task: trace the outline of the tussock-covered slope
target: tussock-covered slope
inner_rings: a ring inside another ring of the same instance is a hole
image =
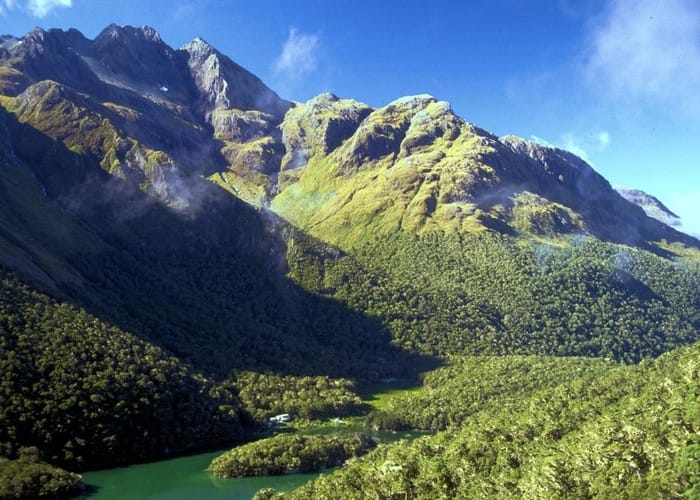
[[[448,104],[426,95],[401,98],[375,111],[353,101],[322,95],[290,111],[282,124],[287,150],[285,158],[294,159],[294,175],[281,176],[281,193],[271,201],[273,209],[315,235],[346,247],[360,245],[367,235],[386,234],[400,230],[420,233],[434,231],[473,233],[490,229],[505,233],[519,233],[551,236],[561,234],[590,234],[609,241],[644,246],[650,241],[666,239],[696,246],[697,241],[649,218],[636,206],[623,199],[608,182],[581,159],[566,151],[537,144],[512,136],[498,138],[456,116]],[[336,124],[333,132],[328,124]]]

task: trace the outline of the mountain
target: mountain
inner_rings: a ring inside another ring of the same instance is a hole
[[[153,459],[210,445],[247,439],[251,430],[278,412],[309,418],[360,410],[354,384],[394,377],[411,378],[455,355],[509,355],[588,356],[633,364],[696,341],[700,327],[700,242],[649,216],[614,190],[593,168],[571,153],[510,136],[499,138],[457,116],[446,103],[426,94],[399,98],[380,109],[325,93],[301,104],[284,100],[252,74],[200,38],[174,50],[151,28],[110,25],[92,41],[75,30],[35,30],[23,37],[2,36],[0,48],[0,347],[12,355],[1,358],[0,451],[19,460],[21,447],[38,447],[48,462],[79,470]],[[58,432],[50,423],[66,422]]]
[[[590,234],[604,240],[636,245],[665,238],[697,246],[697,241],[675,232],[644,216],[640,209],[622,198],[607,181],[582,160],[571,153],[510,136],[498,138],[456,116],[448,104],[426,95],[401,98],[376,111],[356,102],[323,94],[289,111],[281,127],[287,151],[280,176],[280,194],[273,199],[271,208],[317,236],[342,245],[368,234],[392,232],[397,229],[415,232],[438,231],[469,233],[490,229],[500,232],[542,235],[571,234]]]
[[[627,200],[637,205],[644,210],[648,216],[658,220],[671,227],[678,228],[682,225],[680,218],[655,197],[641,190],[621,187],[615,189]]]
[[[124,179],[174,207],[186,209],[197,200],[188,188],[193,176],[209,178],[245,202],[267,207],[315,235],[338,243],[365,234],[395,230],[477,232],[484,229],[544,235],[580,233],[615,242],[642,245],[663,239],[697,245],[697,241],[663,227],[624,199],[584,161],[570,153],[514,137],[498,138],[456,116],[448,104],[426,95],[401,98],[379,109],[324,93],[304,104],[289,103],[279,97],[257,78],[199,38],[174,51],[152,28],[110,25],[92,41],[75,31],[37,29],[21,39],[6,37],[0,55],[4,69],[0,81],[5,107],[23,122],[97,162],[108,174]]]

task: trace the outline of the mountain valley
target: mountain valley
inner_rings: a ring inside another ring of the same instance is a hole
[[[301,104],[283,99],[255,76],[200,38],[173,50],[153,28],[110,25],[92,41],[76,30],[35,30],[23,37],[0,37],[0,374],[0,461],[7,470],[47,467],[42,480],[0,474],[0,498],[75,493],[82,472],[252,441],[274,415],[289,413],[304,424],[353,415],[380,429],[424,429],[436,433],[409,443],[384,444],[340,470],[289,494],[294,498],[325,498],[341,488],[352,498],[520,497],[629,498],[699,494],[698,346],[700,335],[700,241],[674,228],[672,218],[650,217],[627,190],[622,195],[582,159],[569,152],[513,136],[497,137],[456,115],[448,103],[427,95],[405,96],[379,108],[326,93]],[[363,386],[393,379],[417,382],[421,389],[386,409],[369,411],[358,396]]]

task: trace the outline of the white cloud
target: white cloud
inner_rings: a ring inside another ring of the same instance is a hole
[[[273,70],[276,76],[285,80],[289,83],[297,82],[316,69],[320,41],[318,35],[305,34],[301,33],[295,28],[291,28],[288,37],[283,46],[280,54],[273,64]]]
[[[27,4],[28,9],[35,17],[44,17],[53,10],[59,7],[72,7],[72,0],[29,0]]]
[[[535,135],[530,136],[530,140],[537,143],[545,146],[561,148],[574,154],[582,159],[591,165],[594,165],[588,151],[603,151],[611,144],[611,137],[608,131],[602,130],[595,132],[591,132],[583,135],[572,131],[569,131],[562,134],[556,143],[547,140]]]
[[[697,0],[611,0],[609,7],[594,28],[589,41],[585,69],[589,81],[612,98],[636,104],[662,106],[668,110],[700,117],[700,94],[697,90],[700,84],[700,19]]]
[[[22,4],[16,0],[0,0],[0,15],[5,15],[12,10],[21,7],[28,11],[33,16],[41,18],[45,16],[55,9],[61,7],[72,7],[72,0],[29,0]]]
[[[554,144],[548,141],[547,140],[536,135],[531,135],[530,138],[531,141],[541,145],[544,146],[552,147],[556,147]]]
[[[0,15],[4,15],[10,10],[14,8],[16,4],[16,0],[0,0]]]
[[[582,159],[592,165],[590,158],[586,150],[588,146],[577,135],[572,132],[569,132],[562,134],[561,145],[560,147],[574,154]]]

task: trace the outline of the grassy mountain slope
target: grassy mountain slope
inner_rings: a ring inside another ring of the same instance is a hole
[[[271,208],[317,237],[348,249],[360,246],[369,237],[401,231],[420,233],[439,231],[462,233],[476,233],[489,229],[503,233],[547,235],[568,234],[590,234],[602,239],[639,246],[664,239],[697,247],[697,241],[645,216],[641,209],[623,199],[608,182],[581,159],[565,151],[540,145],[514,137],[498,138],[456,116],[447,104],[427,95],[400,98],[384,107],[374,110],[358,103],[323,94],[289,111],[282,125],[287,159],[294,159],[293,177],[282,170],[279,194],[272,200]]]

